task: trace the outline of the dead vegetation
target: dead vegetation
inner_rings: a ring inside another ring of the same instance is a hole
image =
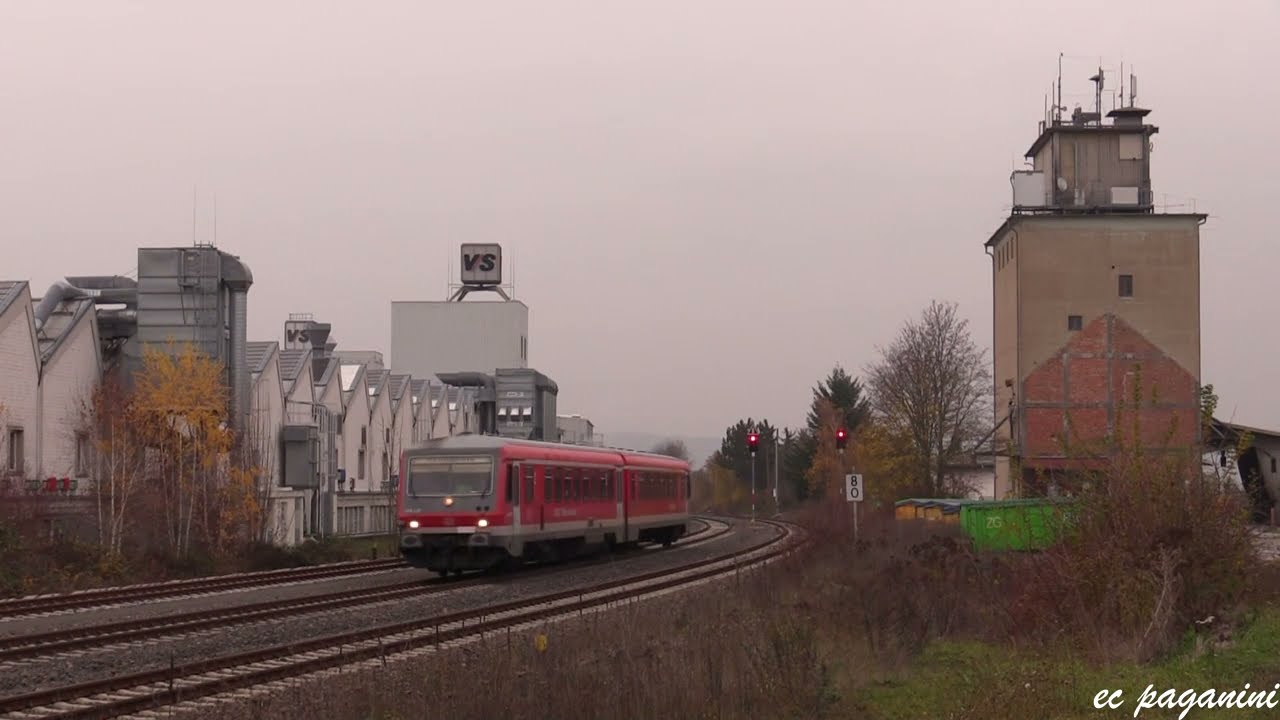
[[[1237,493],[1228,486],[1194,482],[1173,463],[1116,464],[1104,474],[1108,483],[1082,495],[1069,539],[1044,553],[975,553],[957,526],[925,521],[896,521],[888,511],[863,513],[856,543],[845,503],[811,506],[800,519],[816,539],[802,554],[714,588],[547,625],[545,650],[539,649],[536,631],[491,636],[464,649],[390,665],[379,671],[349,674],[253,704],[249,714],[256,717],[410,718],[428,715],[445,717],[578,718],[623,717],[810,718],[863,716],[867,691],[911,677],[915,663],[937,643],[977,643],[1005,654],[1038,653],[1040,658],[1079,657],[1097,664],[1155,661],[1190,633],[1203,636],[1206,646],[1220,647],[1243,615],[1255,567]],[[1029,683],[1048,670],[1034,664],[1009,676]],[[1029,713],[1044,710],[1033,698],[1020,700]],[[245,708],[237,707],[223,717],[244,717]]]

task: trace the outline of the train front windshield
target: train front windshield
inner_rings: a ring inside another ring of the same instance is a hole
[[[428,497],[484,495],[492,491],[494,460],[488,457],[419,457],[410,459],[407,493],[410,497]]]

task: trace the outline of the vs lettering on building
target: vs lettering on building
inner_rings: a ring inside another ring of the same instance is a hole
[[[306,321],[288,321],[285,325],[285,349],[306,349],[311,347],[310,329],[312,322],[308,320]]]
[[[502,255],[501,246],[497,244],[461,244],[461,267],[460,280],[463,285],[500,285],[502,281]]]

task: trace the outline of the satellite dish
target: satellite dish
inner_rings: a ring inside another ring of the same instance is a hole
[[[1060,191],[1067,191],[1068,187],[1066,180],[1062,177],[1060,175],[1057,179],[1057,186]]]

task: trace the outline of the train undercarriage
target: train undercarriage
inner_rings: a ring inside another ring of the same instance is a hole
[[[519,556],[513,555],[505,539],[481,533],[460,535],[408,533],[401,537],[400,552],[410,566],[430,570],[444,576],[470,571],[498,572],[517,567],[526,563],[554,564],[604,551],[624,551],[641,543],[651,543],[669,546],[686,533],[686,525],[647,528],[640,531],[636,543],[619,543],[613,533],[606,533],[598,540],[593,542],[582,536],[554,539],[526,541],[520,549]]]

